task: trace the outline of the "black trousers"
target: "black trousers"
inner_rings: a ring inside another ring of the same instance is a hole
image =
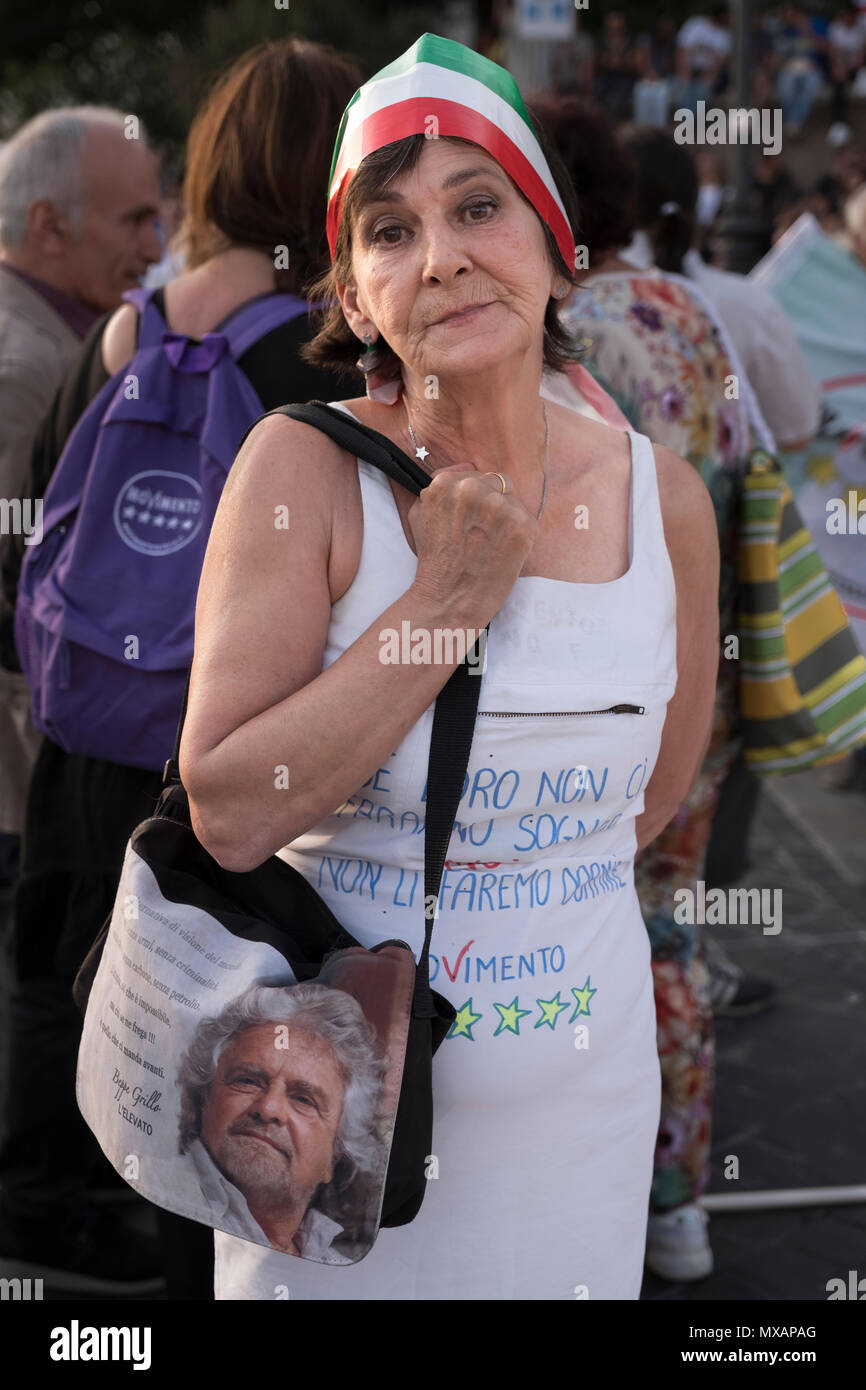
[[[721,789],[704,866],[704,877],[707,887],[723,887],[735,882],[744,875],[749,865],[748,842],[760,794],[760,780],[749,772],[741,754],[732,763]]]
[[[70,995],[75,974],[113,906],[127,841],[138,822],[152,815],[161,789],[161,775],[65,752],[47,738],[42,741],[28,792],[20,871],[13,907],[5,1136],[0,1155],[3,1223],[17,1231],[59,1231],[73,1224],[97,1169],[108,1166],[75,1103],[75,1077],[82,1019]],[[212,1287],[212,1236],[207,1228],[160,1213],[162,1236],[169,1244],[177,1287]],[[182,1270],[176,1258],[186,1245],[193,1254],[197,1269]],[[208,1293],[176,1293],[176,1297],[208,1297]],[[210,1269],[201,1265],[210,1250]]]

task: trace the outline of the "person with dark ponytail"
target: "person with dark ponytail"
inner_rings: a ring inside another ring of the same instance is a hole
[[[820,411],[820,392],[807,367],[788,318],[774,297],[745,277],[706,264],[695,247],[700,235],[697,223],[698,176],[691,154],[668,134],[646,125],[620,127],[619,136],[637,171],[634,199],[636,233],[622,257],[629,263],[687,277],[730,339],[756,399],[757,405],[778,448],[794,451],[806,448],[816,432]]]
[[[690,248],[695,237],[698,185],[697,171],[691,156],[665,132],[649,126],[630,125],[620,129],[619,136],[632,159],[636,173],[634,200],[635,224],[645,239],[643,243],[654,268],[669,273],[682,273],[683,258]]]

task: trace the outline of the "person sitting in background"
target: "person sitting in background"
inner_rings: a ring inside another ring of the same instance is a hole
[[[683,106],[694,110],[699,100],[708,101],[728,84],[727,65],[732,46],[727,5],[717,3],[707,16],[693,16],[685,22],[677,35],[676,70],[681,86],[680,102]]]
[[[75,1062],[82,1021],[70,997],[73,977],[113,905],[127,840],[138,822],[152,814],[161,789],[161,772],[67,752],[46,736],[41,741],[27,799],[25,852],[14,917],[16,988],[11,1015],[11,1058],[6,1141],[0,1153],[0,1257],[3,1269],[27,1278],[35,1265],[50,1289],[109,1294],[142,1291],[141,1241],[125,1240],[117,1222],[99,1216],[86,1199],[95,1146],[75,1102]],[[169,329],[194,341],[216,331],[244,306],[279,292],[295,294],[328,263],[323,218],[331,150],[339,118],[360,77],[354,65],[320,44],[294,39],[264,45],[240,57],[218,81],[193,121],[188,142],[184,197],[186,212],[181,238],[188,269],[153,296]],[[29,487],[41,495],[78,420],[91,401],[136,352],[139,314],[129,303],[95,326],[53,406],[34,448]],[[289,400],[334,397],[340,377],[307,365],[298,354],[312,332],[306,312],[269,331],[238,358],[238,366],[266,411]],[[159,1213],[172,1296],[210,1297],[212,1241],[208,1230]],[[14,596],[23,548],[14,537],[5,558],[5,588]],[[33,1096],[52,1092],[52,1109],[33,1108]],[[280,246],[289,249],[288,265],[276,268]]]
[[[638,53],[632,43],[624,13],[618,10],[611,10],[604,14],[602,35],[599,41],[595,59],[595,97],[615,122],[630,118],[632,109],[632,93],[639,69]]]
[[[584,30],[578,13],[575,17],[575,32],[572,38],[557,44],[552,61],[551,76],[554,90],[563,95],[572,94],[587,95],[592,91],[595,44],[592,36]],[[489,57],[495,58],[495,54],[487,53]]]
[[[672,15],[663,13],[656,16],[650,31],[639,36],[637,43],[639,58],[639,68],[642,78],[653,81],[667,81],[674,76],[676,66],[677,48],[676,26]]]
[[[126,140],[124,114],[108,107],[62,107],[31,119],[5,144],[0,157],[0,498],[21,499],[35,435],[65,372],[98,315],[119,305],[123,291],[133,288],[160,251],[155,225],[158,197],[157,166],[144,138]],[[31,722],[27,685],[13,661],[13,670],[0,669],[0,885],[12,885],[23,823],[26,791],[39,743]]]
[[[775,36],[773,45],[776,70],[777,93],[782,105],[785,135],[796,136],[800,134],[821,89],[824,75],[821,54],[826,42],[822,35],[823,24],[798,4],[786,4],[782,10],[782,23]]]
[[[634,88],[633,119],[665,127],[667,123],[676,63],[676,31],[674,21],[671,16],[664,14],[657,17],[651,32],[640,35],[636,43],[637,66],[639,78]]]
[[[846,5],[836,13],[828,28],[828,66],[833,92],[831,112],[832,124],[827,136],[830,143],[845,143],[850,137],[851,132],[848,123],[848,88],[866,59],[866,34],[861,27],[857,7],[852,3]]]

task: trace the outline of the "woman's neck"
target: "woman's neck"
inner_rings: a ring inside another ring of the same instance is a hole
[[[210,280],[229,283],[249,290],[247,297],[276,288],[274,258],[268,253],[251,248],[232,246],[217,253],[187,274],[197,276],[203,281]]]
[[[624,260],[615,252],[609,252],[598,258],[593,267],[582,272],[575,272],[580,284],[590,279],[595,275],[622,272],[636,274],[636,268]]]
[[[183,273],[166,285],[165,294],[166,316],[172,328],[198,338],[213,328],[242,304],[258,295],[275,291],[276,285],[273,260],[268,254],[247,248],[231,247],[216,254],[200,265]]]
[[[538,506],[545,462],[545,430],[544,408],[540,393],[540,363],[533,369],[528,362],[505,378],[481,382],[458,378],[452,383],[439,379],[437,398],[429,399],[424,378],[418,383],[404,371],[404,387],[394,408],[395,418],[405,432],[407,454],[414,457],[416,446],[429,451],[421,465],[432,473],[451,466],[473,467],[479,472],[499,472],[507,477],[512,489],[528,503],[535,496],[534,506]],[[554,412],[548,403],[552,442]],[[415,438],[412,442],[407,420],[411,423]]]

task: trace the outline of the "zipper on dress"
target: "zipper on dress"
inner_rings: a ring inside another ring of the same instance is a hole
[[[502,718],[515,717],[545,717],[584,716],[604,714],[636,714],[643,715],[646,707],[629,704],[618,704],[601,710],[561,711],[510,711],[506,712],[492,711],[478,711],[479,715]]]

